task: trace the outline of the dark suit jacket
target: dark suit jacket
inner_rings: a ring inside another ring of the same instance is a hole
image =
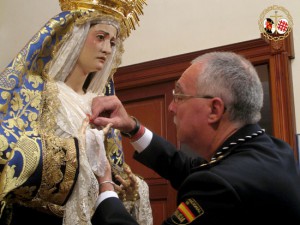
[[[279,224],[300,225],[300,179],[298,167],[291,148],[287,143],[263,133],[258,125],[247,125],[228,138],[216,152],[220,152],[211,162],[205,164],[202,158],[194,158],[179,151],[171,144],[155,134],[149,146],[142,153],[135,153],[135,159],[154,170],[163,177],[169,180],[174,188],[178,190],[177,200],[178,208],[163,224],[168,225],[174,224],[205,225],[221,224],[225,225],[272,224]]]
[[[138,225],[138,224],[129,213],[128,213],[120,199],[112,197],[108,198],[101,202],[96,211],[92,219],[92,224],[95,225]]]

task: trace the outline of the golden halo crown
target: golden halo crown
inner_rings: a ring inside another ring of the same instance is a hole
[[[139,23],[139,15],[143,14],[143,5],[146,4],[146,0],[59,0],[60,6],[63,12],[64,11],[81,9],[86,10],[94,10],[110,15],[123,22],[127,30],[127,34],[129,35],[130,31],[135,29],[135,25]]]

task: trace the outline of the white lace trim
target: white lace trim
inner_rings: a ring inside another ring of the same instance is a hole
[[[85,139],[81,132],[80,133],[83,122],[86,117],[86,114],[91,114],[91,101],[97,95],[89,92],[84,95],[80,95],[75,92],[63,82],[57,82],[59,93],[58,97],[62,103],[57,116],[57,124],[56,135],[63,137],[70,137],[72,136],[78,138],[80,146],[79,162],[80,160],[78,179],[71,195],[65,206],[63,225],[91,225],[91,218],[95,210],[95,205],[97,200],[99,187],[96,179],[94,173],[101,175],[104,173],[107,161],[103,140],[103,132],[96,129],[92,129],[88,126],[86,130]],[[134,202],[123,202],[126,208],[137,221],[140,225],[153,225],[152,211],[149,198],[149,188],[146,182],[138,177],[137,177],[140,199]],[[85,147],[81,145],[85,143]]]
[[[59,93],[58,97],[62,103],[57,116],[57,122],[58,126],[56,130],[56,134],[62,137],[74,137],[78,138],[80,151],[79,158],[80,165],[79,166],[79,173],[78,178],[72,193],[68,201],[65,206],[64,220],[63,225],[91,225],[90,221],[95,209],[94,209],[98,194],[99,188],[98,183],[95,177],[94,172],[100,175],[104,173],[107,161],[103,141],[104,140],[103,131],[92,129],[88,126],[87,126],[85,135],[82,134],[81,129],[83,122],[86,117],[86,114],[91,114],[91,102],[95,94],[89,93],[84,95],[80,95],[75,92],[63,82],[57,82]]]

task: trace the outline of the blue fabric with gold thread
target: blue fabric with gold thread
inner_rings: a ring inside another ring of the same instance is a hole
[[[113,173],[121,175],[124,178],[126,178],[126,174],[123,171],[123,167],[125,159],[124,158],[124,154],[122,144],[122,139],[120,131],[115,129],[111,128],[109,133],[107,134],[106,145],[106,149],[107,155],[111,165]],[[108,85],[106,89],[105,95],[114,95],[115,93],[115,88],[113,80],[110,80]]]
[[[52,108],[51,101],[51,90],[45,90],[45,83],[48,79],[47,74],[44,73],[44,69],[52,58],[52,51],[62,38],[65,33],[81,13],[77,11],[65,11],[49,20],[40,30],[17,55],[14,59],[0,75],[0,120],[1,122],[0,133],[0,199],[2,207],[9,201],[21,201],[25,202],[34,198],[40,198],[46,201],[60,205],[64,204],[67,199],[76,179],[78,169],[76,140],[72,139],[62,139],[58,137],[51,137],[48,132],[51,127],[52,122],[44,119],[51,118],[51,113],[55,113]],[[50,180],[43,180],[41,175],[45,173],[44,161],[52,160],[58,165],[52,170],[56,172]],[[74,162],[62,160],[62,155],[68,155],[71,151],[72,155],[71,160],[75,159]],[[51,150],[51,152],[46,154],[44,149]],[[66,181],[65,176],[74,179]],[[67,142],[70,147],[65,147]],[[43,124],[39,123],[43,118]],[[46,137],[51,139],[46,141]]]

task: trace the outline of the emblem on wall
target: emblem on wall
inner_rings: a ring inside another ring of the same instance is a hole
[[[288,36],[292,30],[293,24],[293,20],[288,10],[281,6],[275,5],[274,5],[265,9],[261,14],[258,22],[259,28],[261,32],[267,39],[276,41],[281,40],[282,40]]]

